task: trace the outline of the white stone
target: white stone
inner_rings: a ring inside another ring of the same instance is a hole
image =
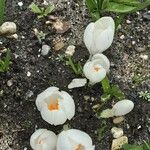
[[[134,41],[132,41],[132,45],[135,45],[136,42]]]
[[[18,2],[18,6],[22,7],[23,6],[23,2],[21,1],[22,2]]]
[[[49,53],[50,49],[50,46],[46,45],[43,45],[42,48],[41,53],[44,57],[45,56]]]
[[[81,87],[85,86],[86,82],[87,84],[87,79],[85,78],[75,78],[75,80],[74,78],[68,86],[68,89],[77,88],[77,87]]]
[[[118,138],[122,136],[123,136],[123,129],[121,128],[114,127],[111,129],[111,133],[112,133],[114,138]]]
[[[65,53],[65,54],[69,56],[73,56],[73,55],[75,51],[75,46],[73,45],[69,45],[66,50]]]
[[[28,70],[27,75],[29,78],[31,75],[31,74]]]
[[[13,22],[7,22],[3,23],[0,27],[0,34],[12,34],[16,33],[16,28],[17,30],[16,24]]]
[[[131,111],[132,111],[132,110],[134,107],[134,103],[132,101],[128,100],[125,99],[125,100],[118,101],[113,107],[112,110],[114,114],[114,116],[120,116],[125,115]]]
[[[125,37],[126,36],[122,35],[121,34],[120,39],[124,39]]]
[[[12,80],[8,80],[7,82],[7,86],[9,86],[9,87],[13,85],[13,84]]]
[[[148,60],[148,55],[145,55],[141,54],[140,57],[141,58],[145,60]]]
[[[132,22],[130,20],[126,20],[126,23],[129,24]]]

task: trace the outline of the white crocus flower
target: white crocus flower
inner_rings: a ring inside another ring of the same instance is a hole
[[[113,109],[106,109],[102,111],[101,116],[103,118],[107,118],[117,116],[122,116],[127,114],[132,111],[134,107],[134,103],[130,100],[125,99],[120,101],[119,101],[111,108]]]
[[[86,77],[87,78],[89,79],[91,84],[94,84],[99,82],[105,78],[107,72],[109,72],[110,64],[110,62],[106,56],[102,54],[96,54],[90,59],[92,60],[88,60],[85,64],[83,68],[83,71]]]
[[[57,150],[94,150],[95,148],[96,147],[92,144],[92,140],[90,136],[86,133],[82,131],[75,129],[69,129],[71,130],[63,131],[58,135],[57,146]]]
[[[63,91],[59,91],[59,88],[55,87],[50,87],[37,96],[36,103],[36,105],[38,109],[41,113],[42,118],[46,121],[52,125],[59,125],[65,123],[65,122],[68,118],[70,120],[75,114],[75,106],[74,101],[70,95],[67,92]]]
[[[114,114],[114,116],[120,116],[125,115],[132,111],[134,107],[134,103],[130,100],[125,99],[120,101],[119,101],[113,106],[112,110]]]
[[[85,30],[84,35],[84,42],[91,55],[93,55],[97,53],[100,53],[104,51],[110,47],[112,43],[114,35],[115,29],[115,24],[113,18],[109,17],[102,17],[94,23],[93,22],[88,25]]]
[[[57,137],[55,133],[46,129],[38,129],[38,130],[34,132],[31,136],[30,140],[30,144],[33,150],[54,150],[56,149]]]

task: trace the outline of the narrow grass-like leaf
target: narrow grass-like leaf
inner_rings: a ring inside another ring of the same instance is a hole
[[[3,21],[5,13],[5,0],[0,0],[0,26],[3,22]]]

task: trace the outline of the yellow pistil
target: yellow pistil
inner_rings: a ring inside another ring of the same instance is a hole
[[[58,110],[59,108],[58,100],[56,100],[56,101],[48,105],[48,109],[52,111],[53,110]]]

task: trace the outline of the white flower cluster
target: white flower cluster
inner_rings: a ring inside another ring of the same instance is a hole
[[[84,41],[90,53],[90,57],[88,61],[84,65],[83,71],[87,79],[89,79],[90,83],[93,84],[97,83],[104,79],[110,68],[110,62],[106,56],[102,54],[103,51],[109,48],[113,40],[115,28],[114,20],[110,17],[103,17],[94,23],[90,23],[85,30],[84,37]],[[33,150],[94,150],[95,146],[92,144],[92,140],[88,134],[82,131],[75,129],[71,129],[61,132],[58,136],[53,132],[46,129],[39,129],[33,133],[30,139],[30,144]],[[50,87],[37,96],[36,105],[41,114],[41,117],[47,122],[52,125],[60,125],[65,123],[67,119],[70,120],[74,117],[75,113],[75,104],[73,99],[67,92],[63,91],[59,91],[59,88],[55,87]],[[126,114],[133,109],[134,104],[127,100],[125,100],[116,104],[109,112],[113,112],[112,116],[122,115]],[[80,87],[86,84],[86,79],[74,79],[72,83],[69,86],[69,88]]]
[[[106,75],[109,71],[110,66],[110,62],[106,56],[101,53],[111,46],[113,40],[115,29],[115,25],[114,20],[110,17],[102,17],[94,23],[90,23],[86,28],[84,34],[84,42],[86,46],[90,53],[90,57],[88,61],[86,62],[84,66],[83,71],[87,79],[89,79],[90,83],[93,84],[97,83],[104,79]]]
[[[30,144],[33,150],[68,150],[94,150],[95,148],[96,147],[92,144],[92,140],[89,135],[82,131],[75,129],[71,129],[64,131],[61,132],[58,136],[53,132],[46,129],[39,129],[33,133],[30,139]]]

